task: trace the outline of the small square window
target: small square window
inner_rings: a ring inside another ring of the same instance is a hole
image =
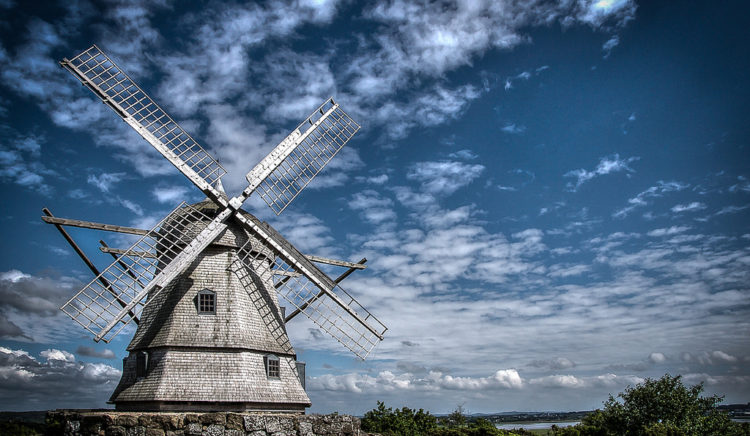
[[[267,355],[264,360],[265,360],[267,375],[270,378],[280,378],[280,362],[279,358],[273,355]]]
[[[216,314],[216,296],[214,292],[207,289],[204,289],[198,293],[198,301],[197,299],[198,313],[201,314]]]

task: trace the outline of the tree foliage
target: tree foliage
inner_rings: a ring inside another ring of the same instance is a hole
[[[437,427],[436,418],[428,412],[420,408],[417,412],[406,407],[399,409],[386,408],[383,402],[378,401],[376,409],[366,412],[361,422],[361,428],[366,431],[379,433],[384,435],[403,436],[416,436],[432,434]]]
[[[553,428],[554,434],[560,436],[607,436],[612,435],[635,436],[669,436],[750,435],[750,428],[746,425],[742,425],[732,422],[727,414],[715,407],[723,400],[718,395],[702,397],[703,383],[692,386],[684,386],[680,376],[673,377],[667,374],[659,379],[647,379],[641,384],[627,388],[616,397],[610,395],[602,410],[598,410],[588,415],[576,426],[565,428]]]
[[[481,418],[471,420],[466,417],[460,405],[452,414],[442,420],[444,424],[440,425],[437,418],[422,409],[417,411],[404,407],[400,409],[394,409],[385,406],[383,402],[378,401],[376,408],[365,413],[361,421],[361,429],[368,432],[379,433],[386,436],[518,436],[518,433],[498,429],[489,421]]]

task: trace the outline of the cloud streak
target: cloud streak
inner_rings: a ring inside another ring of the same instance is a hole
[[[612,156],[601,158],[596,168],[590,171],[583,169],[572,170],[566,173],[563,177],[570,177],[576,179],[575,183],[568,183],[567,189],[573,192],[575,192],[585,183],[595,178],[617,172],[622,172],[631,173],[635,171],[628,164],[641,159],[638,157],[632,157],[625,159],[621,159],[617,153]]]

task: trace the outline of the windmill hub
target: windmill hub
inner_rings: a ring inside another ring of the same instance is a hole
[[[150,230],[56,218],[46,208],[43,220],[56,226],[97,276],[60,308],[94,335],[94,340],[108,342],[132,322],[138,324],[123,365],[123,376],[110,400],[121,410],[222,411],[251,411],[262,410],[303,412],[311,403],[304,389],[304,369],[287,337],[286,324],[301,313],[363,360],[381,339],[388,328],[339,286],[339,282],[356,269],[364,268],[364,259],[357,264],[302,254],[272,227],[240,208],[246,199],[256,191],[278,216],[360,128],[332,99],[327,100],[245,176],[249,184],[238,197],[228,199],[220,183],[225,170],[110,59],[95,45],[73,58],[59,62],[206,194],[207,200],[193,205],[181,204]],[[142,237],[126,250],[111,249],[102,241],[102,250],[116,257],[101,273],[61,227],[68,225],[137,234]],[[312,262],[347,266],[349,270],[333,281]],[[295,310],[285,315],[278,297]]]

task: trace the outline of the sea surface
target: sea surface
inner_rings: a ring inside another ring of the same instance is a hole
[[[579,421],[562,421],[558,422],[528,422],[524,423],[522,422],[516,423],[496,424],[497,429],[510,430],[519,428],[523,428],[528,430],[537,429],[550,429],[552,425],[556,425],[559,427],[567,427],[575,425],[581,422]]]

